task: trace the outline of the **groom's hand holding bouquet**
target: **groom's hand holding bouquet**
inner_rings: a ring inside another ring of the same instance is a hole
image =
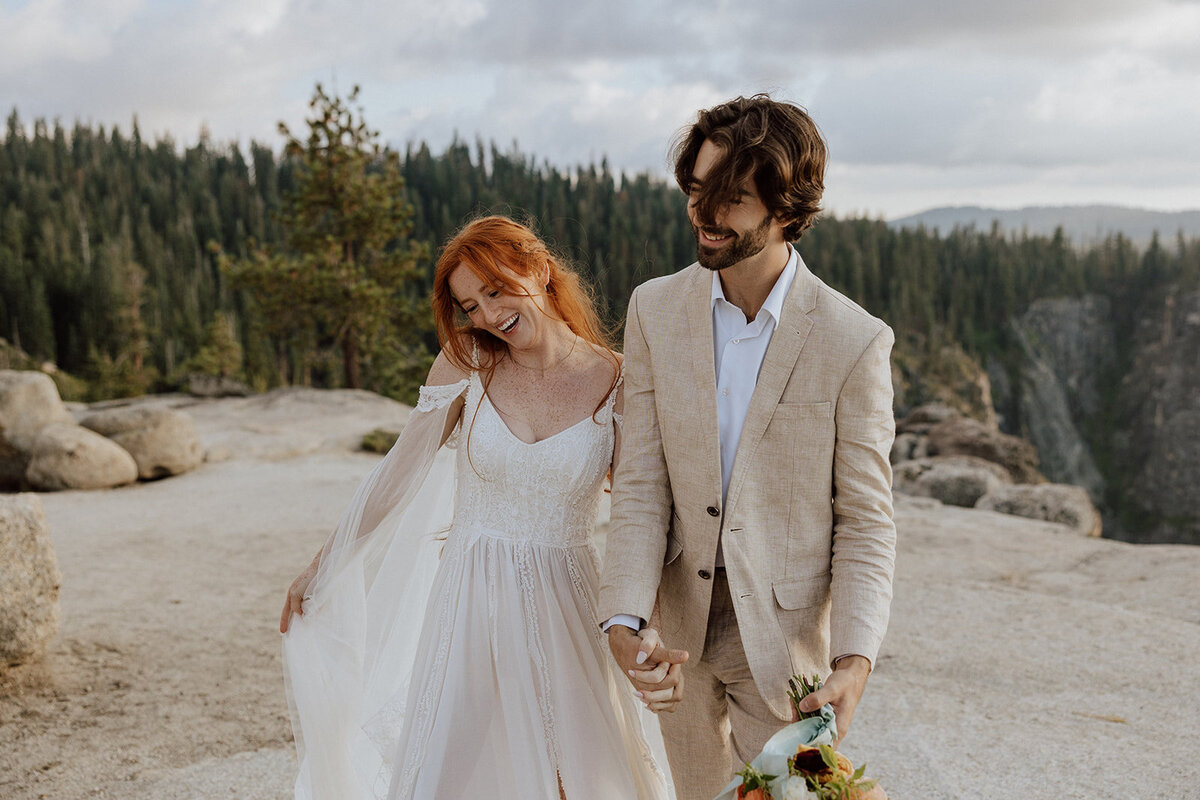
[[[829,704],[836,715],[838,735],[835,747],[844,739],[848,731],[858,703],[862,696],[870,671],[870,662],[864,656],[852,655],[841,658],[835,663],[833,672],[822,685],[818,680],[816,689],[800,698],[798,704],[793,697],[794,719],[800,719],[802,715],[815,713],[824,705]]]
[[[850,705],[844,707],[851,715],[861,693],[861,685],[856,692],[853,682],[857,671],[849,664],[842,678],[836,682],[832,674],[825,688],[815,674],[810,680],[796,675],[790,680],[788,693],[796,720],[770,738],[760,754],[741,771],[715,800],[887,800],[887,796],[875,781],[864,778],[865,765],[855,770],[848,758],[835,750],[840,740],[836,714],[831,704],[822,702],[822,698],[850,700]]]

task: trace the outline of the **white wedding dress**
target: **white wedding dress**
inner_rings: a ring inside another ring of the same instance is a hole
[[[311,599],[284,639],[285,667],[301,766],[296,789],[297,800],[349,800],[353,798],[557,800],[560,784],[567,800],[664,800],[670,791],[645,739],[640,705],[610,656],[595,615],[599,568],[592,530],[614,446],[615,423],[611,396],[598,412],[553,436],[530,445],[510,433],[474,374],[454,386],[422,388],[421,401],[396,446],[365,482],[327,546]],[[448,407],[466,393],[456,450],[435,455]],[[447,485],[454,485],[449,530],[436,531]]]

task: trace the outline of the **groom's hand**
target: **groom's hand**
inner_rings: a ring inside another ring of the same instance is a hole
[[[801,710],[806,712],[815,711],[827,703],[831,704],[836,715],[836,724],[839,738],[834,747],[839,745],[848,732],[857,705],[863,693],[870,670],[870,662],[866,657],[851,654],[838,660],[832,673],[820,689],[804,698],[800,704]]]
[[[673,711],[682,697],[683,687],[682,664],[688,660],[688,651],[668,649],[662,645],[655,629],[645,629],[638,633],[623,625],[613,625],[608,632],[610,649],[618,665],[634,687],[639,698],[654,712]]]

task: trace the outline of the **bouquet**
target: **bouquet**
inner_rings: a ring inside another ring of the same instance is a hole
[[[849,759],[834,750],[833,744],[837,738],[836,720],[832,707],[828,704],[813,712],[802,712],[798,706],[804,697],[820,688],[822,682],[815,674],[810,680],[796,675],[790,678],[788,696],[800,720],[783,728],[768,740],[761,753],[743,769],[715,800],[886,800],[886,796],[874,781],[864,778],[865,764],[855,770]]]

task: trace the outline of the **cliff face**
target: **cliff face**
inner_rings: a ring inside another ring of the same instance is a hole
[[[1008,370],[989,364],[993,392],[1004,430],[1027,437],[1037,448],[1042,471],[1051,481],[1083,486],[1106,514],[1105,529],[1109,535],[1139,541],[1200,543],[1200,437],[1200,292],[1174,292],[1137,310],[1133,332],[1119,331],[1113,306],[1108,298],[1093,295],[1037,301],[1009,326],[1018,356]]]
[[[1022,356],[1014,407],[1020,431],[1037,447],[1042,471],[1050,481],[1082,486],[1097,504],[1103,500],[1107,484],[1096,463],[1086,432],[1089,427],[1094,430],[1104,410],[1099,381],[1116,365],[1116,337],[1108,298],[1092,295],[1076,298],[1060,298],[1036,301],[1010,328]]]
[[[1122,508],[1124,525],[1143,529],[1141,540],[1200,543],[1200,408],[1200,291],[1170,293],[1141,316],[1133,335],[1130,366],[1120,383],[1116,398],[1115,477],[1121,477],[1127,487]]]

